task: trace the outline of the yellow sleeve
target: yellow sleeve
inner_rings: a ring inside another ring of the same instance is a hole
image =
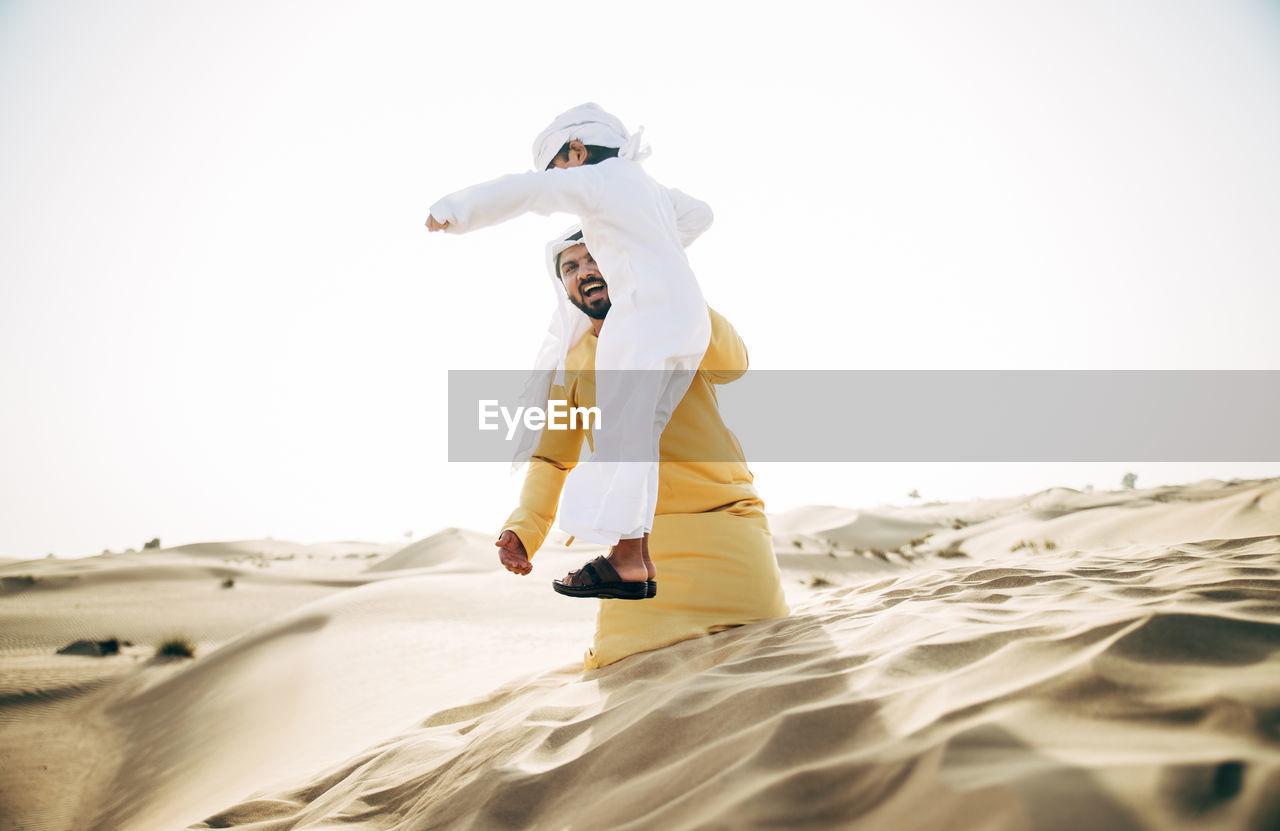
[[[509,516],[502,530],[512,530],[520,539],[530,559],[540,549],[554,522],[563,485],[568,474],[577,464],[585,432],[583,427],[563,430],[543,430],[538,444],[531,458],[522,489],[519,506]],[[572,400],[564,387],[552,386],[548,399]]]
[[[713,309],[708,308],[711,322],[711,334],[709,343],[699,369],[713,384],[725,384],[735,380],[745,373],[748,366],[748,354],[743,340],[727,320]]]

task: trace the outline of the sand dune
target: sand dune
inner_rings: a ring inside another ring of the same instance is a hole
[[[1274,827],[1280,820],[1280,539],[1265,539],[1089,555],[1053,555],[1033,567],[1003,568],[975,565],[931,571],[828,592],[792,618],[748,627],[640,656],[581,678],[572,672],[548,673],[440,714],[293,791],[259,797],[214,815],[204,827],[321,827],[346,823],[368,828],[683,828],[687,827],[1062,828]]]
[[[798,540],[806,542],[813,540],[836,548],[893,550],[897,549],[922,536],[937,531],[941,526],[934,522],[915,520],[869,511],[844,509],[825,506],[807,506],[771,517],[771,528],[780,549],[785,550],[788,543]]]
[[[1000,556],[1021,541],[1054,542],[1057,548],[1093,549],[1124,545],[1157,545],[1212,538],[1230,539],[1280,534],[1280,481],[1270,480],[1263,483],[1216,484],[1204,483],[1184,489],[1164,488],[1104,494],[1086,494],[1059,489],[1034,495],[1022,505],[1007,505],[996,516],[982,516],[982,521],[957,530],[941,531],[930,537],[928,549],[962,551],[971,556]]]
[[[303,544],[280,540],[252,540],[189,544],[162,550],[179,554],[222,558],[235,557],[280,559],[305,558],[337,559],[350,557],[385,556],[398,550],[399,546],[393,544],[347,541],[312,544]]]
[[[549,546],[525,580],[492,571],[492,537],[453,528],[397,551],[328,552],[324,558],[234,562],[234,551],[178,551],[0,566],[0,576],[21,579],[1,596],[0,826],[48,829],[242,828],[842,828],[891,829],[1273,828],[1280,817],[1280,480],[1103,493],[1056,489],[1025,497],[862,511],[813,507],[776,519],[777,545],[795,615],[642,654],[589,674],[579,670],[595,607],[552,595],[544,581],[581,561],[585,549]],[[155,662],[145,641],[165,619],[204,634],[194,661]],[[140,644],[108,659],[53,655],[65,638],[99,632],[110,622]],[[810,588],[818,573],[832,573],[836,588]],[[219,588],[223,568],[237,580],[234,589]]]
[[[55,647],[80,638],[98,639],[112,636],[139,642],[151,642],[170,635],[184,635],[209,644],[225,641],[248,628],[297,606],[366,581],[358,578],[318,574],[312,577],[293,577],[251,567],[215,564],[192,558],[147,554],[63,561],[41,560],[7,567],[21,573],[7,574],[0,609],[0,652],[25,652]],[[234,580],[234,589],[223,589],[224,581]]]
[[[468,571],[492,571],[502,568],[493,555],[495,535],[455,528],[447,528],[399,551],[393,555],[370,566],[367,570],[371,572],[394,571],[429,568],[437,570]]]
[[[311,773],[322,760],[335,762],[417,720],[423,714],[488,690],[502,677],[576,659],[590,633],[590,608],[579,606],[579,621],[551,622],[540,632],[538,649],[498,636],[486,602],[477,602],[466,579],[442,575],[375,583],[307,605],[175,671],[153,685],[144,676],[106,708],[110,719],[124,734],[122,746],[136,750],[105,790],[99,828],[173,828],[217,808],[266,780]],[[497,586],[493,592],[512,604],[523,587],[510,582]]]

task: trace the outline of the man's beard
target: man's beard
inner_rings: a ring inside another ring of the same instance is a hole
[[[600,303],[596,304],[582,303],[570,296],[571,303],[590,318],[594,320],[600,320],[604,319],[611,307],[611,303],[607,297]]]

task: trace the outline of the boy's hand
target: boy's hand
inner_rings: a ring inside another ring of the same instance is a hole
[[[526,575],[530,573],[532,567],[523,544],[517,535],[510,530],[504,530],[495,545],[499,547],[499,557],[503,566],[513,573],[521,575]]]
[[[450,225],[450,221],[440,222],[431,215],[429,215],[426,225],[429,231],[439,231],[447,229]]]

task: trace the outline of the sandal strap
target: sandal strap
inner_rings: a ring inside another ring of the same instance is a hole
[[[622,582],[620,577],[605,557],[601,556],[585,564],[580,568],[570,572],[564,582],[568,585],[575,587],[589,588],[608,583]]]
[[[585,564],[581,568],[569,572],[561,583],[566,586],[577,588],[591,588],[608,584],[620,584],[625,583],[606,557],[600,556]]]
[[[622,582],[621,578],[609,562],[603,555],[593,560],[584,567],[591,570],[598,583],[611,583]]]

